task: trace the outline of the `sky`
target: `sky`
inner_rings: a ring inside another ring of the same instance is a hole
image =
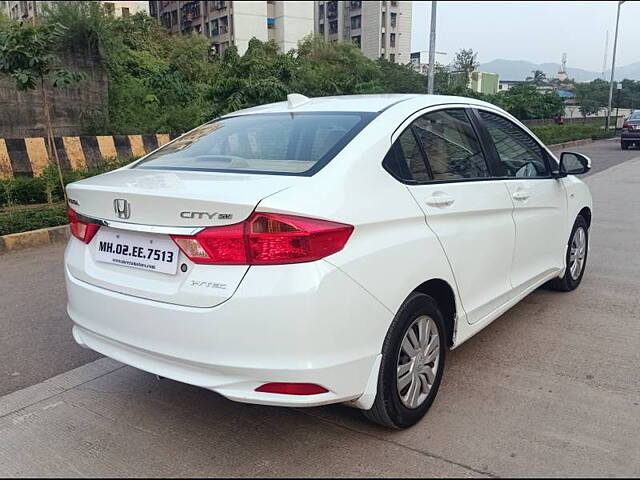
[[[497,58],[530,61],[534,63],[560,62],[563,51],[567,53],[567,66],[600,72],[602,68],[605,46],[606,31],[609,30],[608,69],[611,64],[617,5],[617,1],[444,1],[437,2],[436,50],[448,55],[436,55],[436,61],[446,64],[451,62],[456,51],[462,48],[473,48],[482,64]],[[616,65],[621,66],[640,61],[640,1],[625,1],[621,9]],[[431,5],[431,1],[414,1],[412,15],[412,51],[428,50],[428,43]]]

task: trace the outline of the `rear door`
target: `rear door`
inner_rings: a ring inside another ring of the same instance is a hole
[[[417,116],[404,125],[395,145],[397,154],[412,173],[413,180],[407,187],[424,212],[427,224],[436,235],[444,248],[455,277],[459,293],[470,323],[478,321],[497,308],[510,298],[512,288],[509,279],[515,239],[515,229],[512,216],[513,204],[503,181],[492,179],[483,149],[465,108],[448,108]]]
[[[504,179],[514,205],[513,217],[516,227],[516,237],[514,257],[511,273],[511,280],[515,289],[522,290],[552,272],[562,268],[566,246],[568,225],[566,192],[561,182],[551,176],[550,159],[545,149],[526,131],[504,116],[492,111],[477,109],[477,114],[490,139],[490,143],[495,149],[491,153],[495,159],[496,174]]]

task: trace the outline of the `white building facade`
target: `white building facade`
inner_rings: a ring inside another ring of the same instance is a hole
[[[274,40],[282,51],[285,52],[295,47],[302,38],[313,33],[314,25],[314,2],[298,1],[264,0],[248,1],[229,1],[215,0],[213,1],[150,1],[150,15],[156,18],[172,33],[199,33],[211,38],[213,48],[221,55],[228,46],[236,46],[240,55],[246,52],[249,41],[253,38],[263,41]]]
[[[412,17],[412,2],[406,1],[370,0],[366,1],[352,0],[315,0],[315,32],[327,41],[354,42],[368,58],[384,58],[392,62],[406,64],[410,62],[411,25]]]

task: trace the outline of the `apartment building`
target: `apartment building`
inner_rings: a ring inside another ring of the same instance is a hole
[[[331,42],[352,42],[359,47],[368,58],[384,58],[392,62],[405,64],[410,62],[410,53],[412,5],[410,1],[369,0],[365,1],[351,0],[315,1],[315,32]]]
[[[213,47],[219,53],[223,53],[228,46],[235,45],[241,55],[246,51],[249,41],[254,37],[262,41],[274,40],[283,52],[297,46],[297,42],[314,31],[314,2],[265,0],[257,1],[225,1],[221,0],[205,1],[150,1],[150,14],[156,18],[173,33],[199,33],[211,38]]]
[[[26,1],[8,1],[4,0],[0,2],[0,8],[9,17],[16,20],[21,20],[34,18],[42,14],[44,5],[53,1],[49,0],[42,0],[36,1],[32,0]],[[132,15],[141,11],[148,13],[149,1],[101,1],[106,9],[118,17]]]

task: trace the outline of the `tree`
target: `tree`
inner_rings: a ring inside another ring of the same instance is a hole
[[[79,81],[84,78],[83,74],[66,70],[59,67],[53,54],[54,46],[65,29],[59,24],[31,26],[20,23],[11,23],[0,29],[0,72],[8,75],[13,78],[17,89],[22,91],[40,89],[42,95],[43,107],[50,158],[55,158],[60,182],[64,192],[64,185],[59,158],[55,145],[51,123],[51,115],[47,92],[47,83],[54,87],[60,87]]]
[[[547,82],[547,78],[545,73],[541,70],[532,70],[533,76],[529,77],[527,77],[526,81],[528,81],[532,83],[536,86],[540,86],[546,84]]]
[[[579,104],[579,110],[583,118],[583,122],[586,121],[586,117],[593,114],[597,114],[600,109],[599,103],[593,100],[589,99],[582,99]]]
[[[453,63],[453,70],[456,72],[462,72],[465,74],[466,82],[467,84],[471,73],[479,67],[479,62],[477,60],[477,56],[478,54],[471,49],[460,49],[455,55]]]

